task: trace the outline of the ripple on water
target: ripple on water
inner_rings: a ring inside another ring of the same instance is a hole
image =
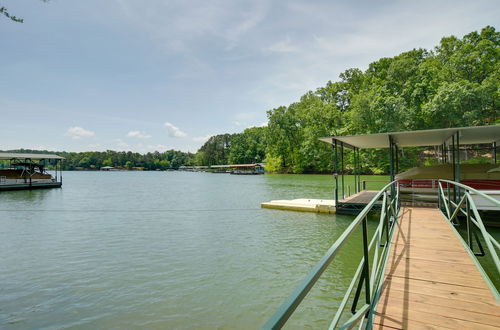
[[[41,191],[2,193],[0,197],[0,308],[0,328],[127,328],[134,327],[183,329],[194,328],[246,329],[259,327],[292,291],[346,227],[352,218],[332,215],[286,212],[258,208],[261,202],[274,199],[307,197],[314,198],[329,198],[332,192],[331,178],[327,176],[247,176],[213,175],[205,173],[133,172],[127,173],[67,172],[63,189]],[[354,246],[347,245],[337,264],[330,268],[291,321],[290,328],[315,328],[325,325],[348,284],[349,273],[357,265],[359,253]]]

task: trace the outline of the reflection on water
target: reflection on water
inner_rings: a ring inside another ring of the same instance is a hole
[[[0,192],[0,199],[2,204],[7,206],[11,203],[17,203],[21,202],[21,204],[25,202],[30,204],[28,206],[42,205],[44,200],[52,194],[57,194],[56,189],[34,189],[36,190],[4,191]]]

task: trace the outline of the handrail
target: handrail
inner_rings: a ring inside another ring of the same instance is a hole
[[[466,216],[467,240],[465,241],[472,253],[476,256],[485,256],[486,254],[483,248],[480,240],[473,226],[478,229],[487,247],[487,249],[495,265],[499,277],[500,275],[500,261],[498,256],[497,249],[500,250],[500,245],[493,236],[488,233],[485,227],[478,210],[472,197],[471,192],[487,200],[492,204],[500,207],[500,202],[484,193],[468,186],[460,183],[448,180],[439,180],[439,201],[441,210],[443,210],[443,205],[446,212],[443,212],[448,221],[454,225],[458,225],[458,223],[454,223],[460,213]],[[458,198],[454,193],[455,201],[452,201],[452,196],[450,186],[459,187]],[[481,252],[474,252],[474,237],[480,251]],[[443,183],[447,185],[448,194],[444,194]],[[495,291],[497,297],[499,297],[498,290],[492,286]],[[488,277],[485,273],[483,274]]]
[[[360,262],[346,293],[329,328],[334,329],[339,322],[357,281],[359,280],[351,310],[354,315],[341,327],[351,327],[356,323],[366,321],[364,315],[368,316],[368,324],[370,324],[377,301],[376,297],[380,296],[381,286],[395,225],[398,219],[400,206],[398,179],[388,184],[378,192],[341,235],[293,292],[282,304],[275,313],[264,325],[261,329],[280,329],[286,322],[336,256],[340,249],[358,226],[362,224],[363,257]],[[369,212],[381,197],[383,197],[381,214],[378,226],[369,243],[367,231],[368,222],[367,217]],[[360,309],[355,311],[364,285],[365,291],[365,303]],[[376,248],[371,265],[369,254],[374,245]],[[381,246],[383,251],[378,253]],[[385,232],[385,243],[384,240],[384,230]]]

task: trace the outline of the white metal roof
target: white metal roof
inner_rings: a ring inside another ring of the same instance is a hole
[[[65,158],[63,157],[52,154],[43,154],[21,153],[14,153],[0,152],[0,160],[20,159],[24,160],[25,159],[37,160],[46,159],[57,159],[61,160]]]
[[[336,136],[320,138],[321,141],[333,144],[336,140],[342,142],[348,147],[354,147],[363,149],[370,148],[389,148],[389,137],[392,137],[394,142],[400,147],[433,146],[438,146],[448,141],[454,134],[459,133],[459,141],[460,145],[467,145],[500,142],[500,125],[492,125],[488,126],[480,126],[423,130],[399,132],[394,132],[371,134],[348,136]]]

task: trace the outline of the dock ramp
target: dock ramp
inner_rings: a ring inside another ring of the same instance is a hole
[[[500,325],[500,294],[490,278],[498,280],[500,276],[499,244],[487,231],[471,195],[479,195],[494,205],[500,206],[500,202],[492,197],[457,182],[439,180],[439,203],[434,207],[401,206],[399,181],[395,180],[376,193],[305,278],[264,325],[262,329],[281,329],[339,252],[355,231],[361,229],[362,234],[359,242],[363,251],[361,259],[342,300],[336,307],[335,314],[328,329],[349,329],[355,327],[362,329],[497,329]],[[369,230],[368,213],[377,205],[380,215],[377,227]],[[478,259],[484,257],[490,258],[492,262],[486,273]],[[457,225],[466,226],[466,233],[461,235],[456,229]],[[451,187],[455,190],[453,194],[443,192]]]

